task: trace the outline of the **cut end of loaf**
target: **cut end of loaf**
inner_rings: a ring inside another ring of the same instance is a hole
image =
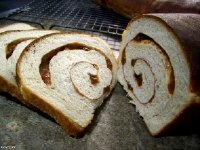
[[[179,35],[185,35],[178,33],[182,30],[176,30],[173,25],[176,25],[176,17],[180,17],[177,19],[183,21],[191,18],[184,15],[173,15],[173,13],[171,18],[170,15],[144,15],[136,17],[131,21],[123,34],[122,43],[120,51],[119,62],[118,80],[123,86],[133,100],[132,101],[143,118],[151,134],[155,136],[161,135],[175,124],[185,110],[195,103],[198,105],[199,97],[198,93],[195,93],[195,97],[190,96],[193,91],[191,91],[191,86],[194,87],[193,81],[191,78],[195,72],[191,62],[194,62],[191,56],[197,51],[192,49],[194,48],[187,49],[191,51],[189,55],[183,47],[188,41],[184,41]],[[194,18],[198,18],[196,15]]]

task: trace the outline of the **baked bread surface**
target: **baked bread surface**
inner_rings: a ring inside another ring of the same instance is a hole
[[[199,22],[200,16],[196,14],[153,14],[149,15],[144,15],[134,18],[129,24],[123,35],[120,53],[119,62],[118,79],[128,93],[132,100],[131,102],[135,105],[140,114],[143,118],[148,128],[152,135],[160,135],[174,125],[180,118],[184,116],[184,112],[188,112],[189,108],[199,108],[200,99],[199,94],[200,80],[200,71],[199,67],[200,61],[200,29],[199,31],[200,24]]]

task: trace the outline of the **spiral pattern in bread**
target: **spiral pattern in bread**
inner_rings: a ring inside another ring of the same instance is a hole
[[[18,62],[17,69],[17,73],[19,81],[20,89],[26,100],[51,116],[71,135],[78,136],[91,121],[96,107],[98,107],[109,94],[114,86],[116,81],[115,72],[116,74],[116,61],[108,45],[102,40],[96,37],[93,37],[89,35],[79,34],[54,34],[52,35],[43,37],[34,41],[34,42],[25,49]]]
[[[131,21],[123,35],[122,43],[120,52],[118,78],[120,82],[133,100],[132,103],[136,105],[136,107],[146,123],[150,131],[154,136],[159,134],[180,116],[181,113],[192,104],[199,103],[200,71],[198,66],[200,62],[198,58],[200,55],[199,46],[200,32],[199,28],[200,26],[199,21],[200,17],[199,15],[177,14],[159,14],[155,15],[145,15],[137,17]]]

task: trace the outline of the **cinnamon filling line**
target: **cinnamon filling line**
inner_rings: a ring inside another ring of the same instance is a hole
[[[143,78],[142,79],[142,74],[138,74],[134,73],[133,76],[135,80],[136,81],[138,86],[142,86]],[[132,67],[134,67],[137,60],[132,60],[131,63]]]
[[[18,39],[14,41],[13,41],[7,45],[6,52],[6,59],[7,59],[11,56],[12,56],[13,53],[17,45],[21,43],[22,42],[27,41],[25,40],[35,39],[33,38],[20,38],[22,39]]]
[[[164,49],[157,43],[151,38],[148,36],[142,33],[140,33],[132,40],[139,42],[140,42],[144,40],[148,40],[147,41],[149,40],[155,44],[157,46],[158,46],[161,51],[160,53],[164,56],[165,61],[164,66],[165,64],[165,69],[169,76],[168,86],[168,90],[170,94],[173,94],[175,89],[175,80],[174,71],[169,57]],[[138,74],[134,73],[133,76],[133,77],[137,83],[138,86],[142,86],[142,80],[143,82],[142,74]],[[122,52],[122,56],[121,61],[122,65],[125,65],[126,61],[126,53],[125,51],[126,47],[125,47]],[[127,82],[128,89],[133,92],[134,90],[128,82],[129,81],[125,81]],[[131,63],[131,65],[133,68],[137,60],[132,60]]]
[[[79,43],[70,43],[72,44],[68,44],[55,49],[43,56],[41,63],[39,67],[39,72],[40,70],[41,77],[44,83],[48,85],[51,85],[51,77],[49,67],[50,60],[59,52],[66,50],[83,50],[85,51],[96,50],[102,54],[105,58],[107,65],[107,66],[111,71],[112,69],[112,64],[110,60],[109,60],[105,54],[104,54],[99,50],[95,48],[87,46],[83,44]],[[99,83],[99,79],[97,75],[89,74],[88,74],[90,78],[91,82],[91,84],[95,85]],[[104,91],[108,91],[108,87],[107,86],[104,90]],[[94,64],[92,65],[96,68],[99,68]]]
[[[99,83],[99,79],[98,75],[93,75],[95,74],[88,73],[88,74],[90,78],[91,84],[95,86],[96,85]],[[96,70],[99,70],[97,65],[96,64],[92,64]]]
[[[108,86],[103,89],[103,94],[106,94],[110,92],[110,86]]]

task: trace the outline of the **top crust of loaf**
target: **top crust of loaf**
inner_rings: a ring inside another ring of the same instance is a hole
[[[200,10],[200,8],[197,1],[198,0],[194,1],[185,0],[180,2],[181,1],[176,0],[172,1],[173,0],[92,0],[96,3],[104,7],[112,10],[126,17],[130,18],[134,17],[139,14],[150,13],[194,13],[199,14]]]

